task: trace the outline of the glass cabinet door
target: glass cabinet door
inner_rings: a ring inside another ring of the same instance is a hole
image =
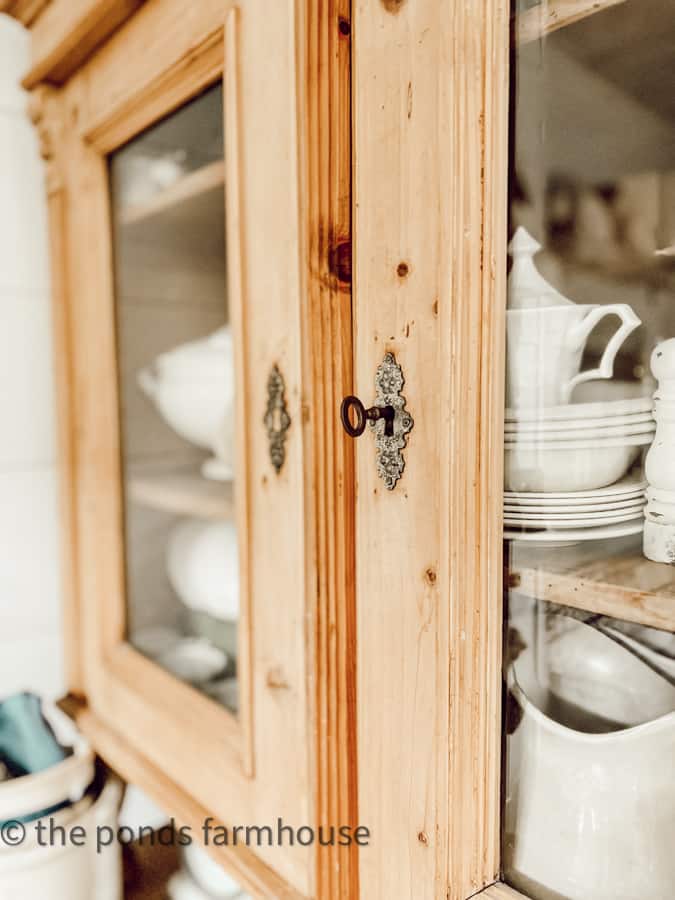
[[[505,749],[502,831],[502,875],[509,884],[536,900],[631,900],[671,896],[675,875],[675,491],[675,343],[675,11],[671,0],[583,3],[566,19],[564,4],[519,2],[515,13],[512,102],[504,495],[505,567],[507,580]]]
[[[234,352],[227,293],[224,188],[223,90],[221,84],[208,90],[113,153],[109,158],[114,234],[117,346],[124,501],[127,639],[140,653],[233,711],[237,711],[237,676],[239,596],[237,531],[234,520],[234,412],[235,390]]]

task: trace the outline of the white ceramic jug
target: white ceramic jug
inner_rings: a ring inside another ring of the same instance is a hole
[[[186,343],[160,355],[152,366],[141,370],[137,377],[139,386],[153,402],[165,420],[180,436],[196,445],[213,451],[214,457],[206,461],[202,469],[204,475],[219,480],[228,480],[233,477],[234,461],[234,361],[232,337],[229,327],[223,327],[206,338]]]
[[[590,380],[611,378],[616,354],[626,339],[640,324],[640,320],[627,304],[595,305],[577,305],[556,291],[537,271],[532,258],[541,247],[522,226],[516,232],[508,248],[514,262],[508,281],[507,336],[507,403],[509,407],[533,408],[568,403],[576,385]],[[588,337],[600,320],[609,315],[619,316],[622,324],[609,341],[597,368],[580,372],[583,353]]]
[[[635,727],[603,734],[584,733],[560,725],[535,706],[517,681],[517,664],[511,669],[511,697],[520,709],[513,721],[519,720],[507,743],[507,789],[505,805],[504,863],[507,880],[528,895],[543,900],[634,900],[639,897],[670,898],[675,884],[675,854],[673,850],[673,824],[675,820],[675,711]]]

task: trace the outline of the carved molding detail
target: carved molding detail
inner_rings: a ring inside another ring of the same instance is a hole
[[[49,4],[50,0],[0,0],[0,11],[16,19],[28,28]]]
[[[56,148],[59,123],[58,109],[56,99],[56,91],[49,87],[42,85],[32,91],[29,98],[27,111],[28,115],[36,130],[38,138],[40,154],[46,164],[46,186],[49,194],[61,189],[62,181],[56,160]]]

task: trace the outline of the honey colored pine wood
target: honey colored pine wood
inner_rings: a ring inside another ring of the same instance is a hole
[[[313,687],[315,759],[314,818],[317,824],[358,825],[355,670],[356,650],[354,574],[354,471],[353,446],[340,425],[338,410],[342,397],[352,392],[351,197],[351,12],[349,0],[332,0],[319,4],[310,0],[302,4],[297,38],[304,61],[304,77],[299,83],[301,128],[305,149],[303,194],[308,198],[305,212],[303,256],[305,262],[302,317],[304,364],[309,377],[303,395],[303,439],[311,450],[312,467],[306,470],[306,495],[310,500],[304,527],[312,543],[307,580],[316,586],[311,608],[316,677]],[[355,898],[359,897],[357,847],[317,847],[315,893],[318,898]]]
[[[107,764],[130,783],[141,786],[160,807],[176,818],[177,824],[187,826],[197,842],[203,834],[203,824],[212,814],[210,808],[199,804],[164,773],[130,746],[128,742],[96,716],[86,705],[69,704],[69,714],[73,715],[77,724]],[[252,850],[242,845],[214,846],[210,843],[206,848],[210,855],[253,896],[273,900],[303,900],[302,896],[285,882],[271,869],[262,863]],[[234,824],[247,824],[232,821],[228,824],[221,820],[212,822],[214,827],[226,826],[231,834]]]
[[[130,225],[161,217],[164,224],[169,219],[172,227],[182,231],[195,226],[193,221],[205,217],[199,201],[222,203],[222,193],[225,182],[225,163],[221,159],[184,175],[171,185],[146,202],[126,208],[120,213],[120,224]],[[175,214],[167,217],[171,211]],[[197,211],[193,212],[196,204]]]
[[[28,28],[51,0],[0,0],[0,12],[3,12],[17,19]]]
[[[271,821],[310,822],[313,813],[309,697],[316,687],[311,668],[313,633],[306,615],[308,597],[314,603],[314,582],[306,584],[303,491],[307,466],[301,436],[301,350],[298,301],[300,295],[299,148],[296,112],[296,79],[301,79],[289,10],[254,0],[239,14],[238,41],[220,3],[185,4],[166,0],[145,5],[68,83],[62,91],[68,131],[64,152],[71,315],[76,326],[72,351],[76,465],[75,494],[81,655],[84,689],[94,712],[134,750],[217,818],[247,822]],[[193,96],[214,80],[214,46],[219,41],[220,74],[225,73],[226,113],[228,203],[230,291],[239,349],[237,375],[249,425],[242,428],[238,456],[253,472],[237,497],[251,508],[242,543],[252,555],[250,622],[250,693],[238,720],[153,667],[123,644],[125,625],[122,567],[122,525],[117,424],[111,411],[117,407],[113,307],[113,288],[106,153]],[[276,362],[285,376],[291,420],[286,465],[278,477],[271,466],[266,432],[262,424],[268,371]],[[313,895],[313,853],[297,846],[255,849],[258,858],[303,896]],[[126,62],[135,51],[139,64],[132,76]],[[241,266],[237,264],[236,243],[241,242]],[[261,141],[259,135],[273,133],[275,141]]]
[[[62,83],[139,7],[143,0],[51,0],[40,8],[33,18],[31,30],[32,42],[32,66],[24,80],[24,85],[28,90],[43,82]]]
[[[495,883],[479,894],[477,896],[486,900],[528,900],[524,895],[503,883]]]
[[[575,23],[589,16],[625,2],[627,0],[542,0],[539,4],[517,15],[517,38],[519,45],[543,38],[547,34]]]
[[[546,551],[545,548],[533,549],[524,543],[511,544],[508,583],[511,588],[527,596],[669,631],[675,632],[675,570],[672,566],[647,560],[642,553],[641,536],[616,541],[590,541],[583,545]]]
[[[370,4],[362,0],[355,5],[355,254],[356,392],[366,404],[373,402],[375,369],[388,349],[394,352],[404,371],[406,402],[415,422],[405,454],[406,469],[396,489],[389,493],[375,474],[374,446],[366,434],[357,446],[357,572],[359,816],[377,838],[360,857],[361,895],[367,898],[464,899],[496,880],[499,864],[501,650],[501,525],[503,405],[508,69],[508,10],[506,2]]]

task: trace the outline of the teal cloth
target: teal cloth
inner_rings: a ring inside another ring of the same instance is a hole
[[[4,764],[11,778],[34,774],[59,763],[72,753],[72,750],[61,747],[49,725],[42,714],[40,698],[30,693],[19,693],[0,702],[0,763]],[[14,817],[20,821],[27,822],[55,812],[70,804],[66,801],[49,809],[37,810],[28,815]]]
[[[41,702],[37,696],[29,693],[19,693],[0,702],[0,759],[15,776],[30,774],[42,771],[62,761],[69,754],[57,741],[51,728],[42,715]]]

